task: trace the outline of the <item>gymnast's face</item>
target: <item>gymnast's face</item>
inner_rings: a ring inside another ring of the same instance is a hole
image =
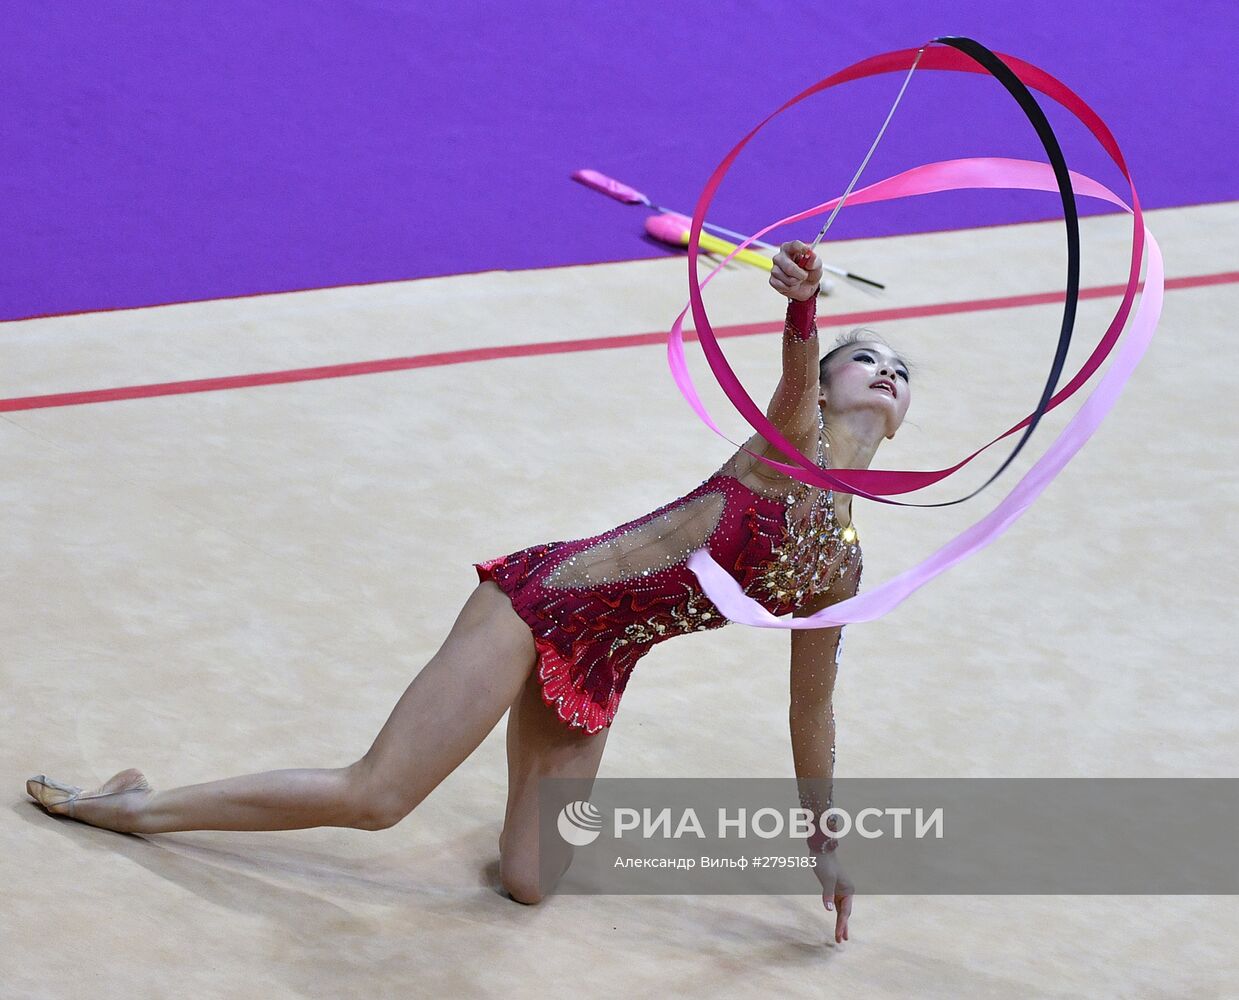
[[[828,378],[821,390],[820,401],[824,404],[826,413],[839,415],[860,410],[871,410],[884,415],[884,436],[891,439],[902,422],[910,404],[911,393],[907,367],[890,348],[877,342],[859,341],[835,354],[827,364]]]

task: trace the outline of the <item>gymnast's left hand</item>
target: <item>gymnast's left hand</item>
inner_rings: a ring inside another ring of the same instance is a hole
[[[823,889],[822,901],[826,911],[835,913],[835,942],[839,943],[849,939],[848,924],[852,908],[855,888],[839,867],[837,849],[817,855],[817,861],[814,871]]]

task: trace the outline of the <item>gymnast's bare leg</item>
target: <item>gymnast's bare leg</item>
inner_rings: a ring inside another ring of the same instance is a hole
[[[519,701],[533,672],[536,651],[529,628],[515,613],[509,600],[492,581],[480,583],[465,603],[444,643],[404,692],[367,753],[348,767],[276,770],[164,790],[152,790],[138,770],[122,771],[94,792],[75,797],[45,784],[27,783],[27,791],[49,811],[110,830],[143,834],[193,830],[281,830],[331,826],[376,830],[393,826],[411,811],[480,744],[511,705],[520,718],[509,734],[509,753],[517,760],[517,781],[527,781],[545,765],[561,768],[574,749],[601,748],[601,740],[586,744],[555,719],[551,710],[542,705],[542,715],[562,731],[541,728],[527,719],[532,705]],[[512,802],[505,839],[527,852],[528,835],[511,826]],[[537,744],[549,733],[561,741],[550,749]],[[515,873],[524,878],[524,868],[516,864]],[[517,810],[523,820],[527,805]],[[513,892],[514,898],[533,894]],[[525,804],[524,791],[516,799]]]
[[[565,726],[542,700],[541,685],[533,670],[511,710],[507,725],[508,797],[503,830],[500,837],[500,873],[503,886],[514,900],[529,904],[540,902],[571,863],[573,850],[560,837],[548,837],[540,847],[538,819],[542,778],[563,779],[554,786],[554,797],[548,800],[552,814],[572,800],[588,799],[610,729],[605,727],[593,735]]]

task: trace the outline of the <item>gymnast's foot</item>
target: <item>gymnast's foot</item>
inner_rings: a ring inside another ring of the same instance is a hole
[[[88,793],[79,787],[62,784],[41,774],[30,778],[26,784],[27,794],[52,815],[63,815],[75,820],[106,829],[128,831],[141,805],[155,792],[141,771],[131,768],[119,772],[98,788]]]

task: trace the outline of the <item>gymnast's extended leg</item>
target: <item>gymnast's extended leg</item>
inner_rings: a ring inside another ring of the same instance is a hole
[[[533,667],[536,651],[528,626],[515,614],[507,597],[492,581],[480,583],[464,605],[444,643],[404,692],[368,752],[353,764],[337,768],[275,770],[164,790],[150,790],[135,770],[121,772],[95,792],[58,805],[56,789],[27,782],[27,790],[49,810],[93,825],[124,832],[157,833],[191,830],[280,830],[335,826],[375,830],[391,827],[411,811],[480,744],[519,694]]]

